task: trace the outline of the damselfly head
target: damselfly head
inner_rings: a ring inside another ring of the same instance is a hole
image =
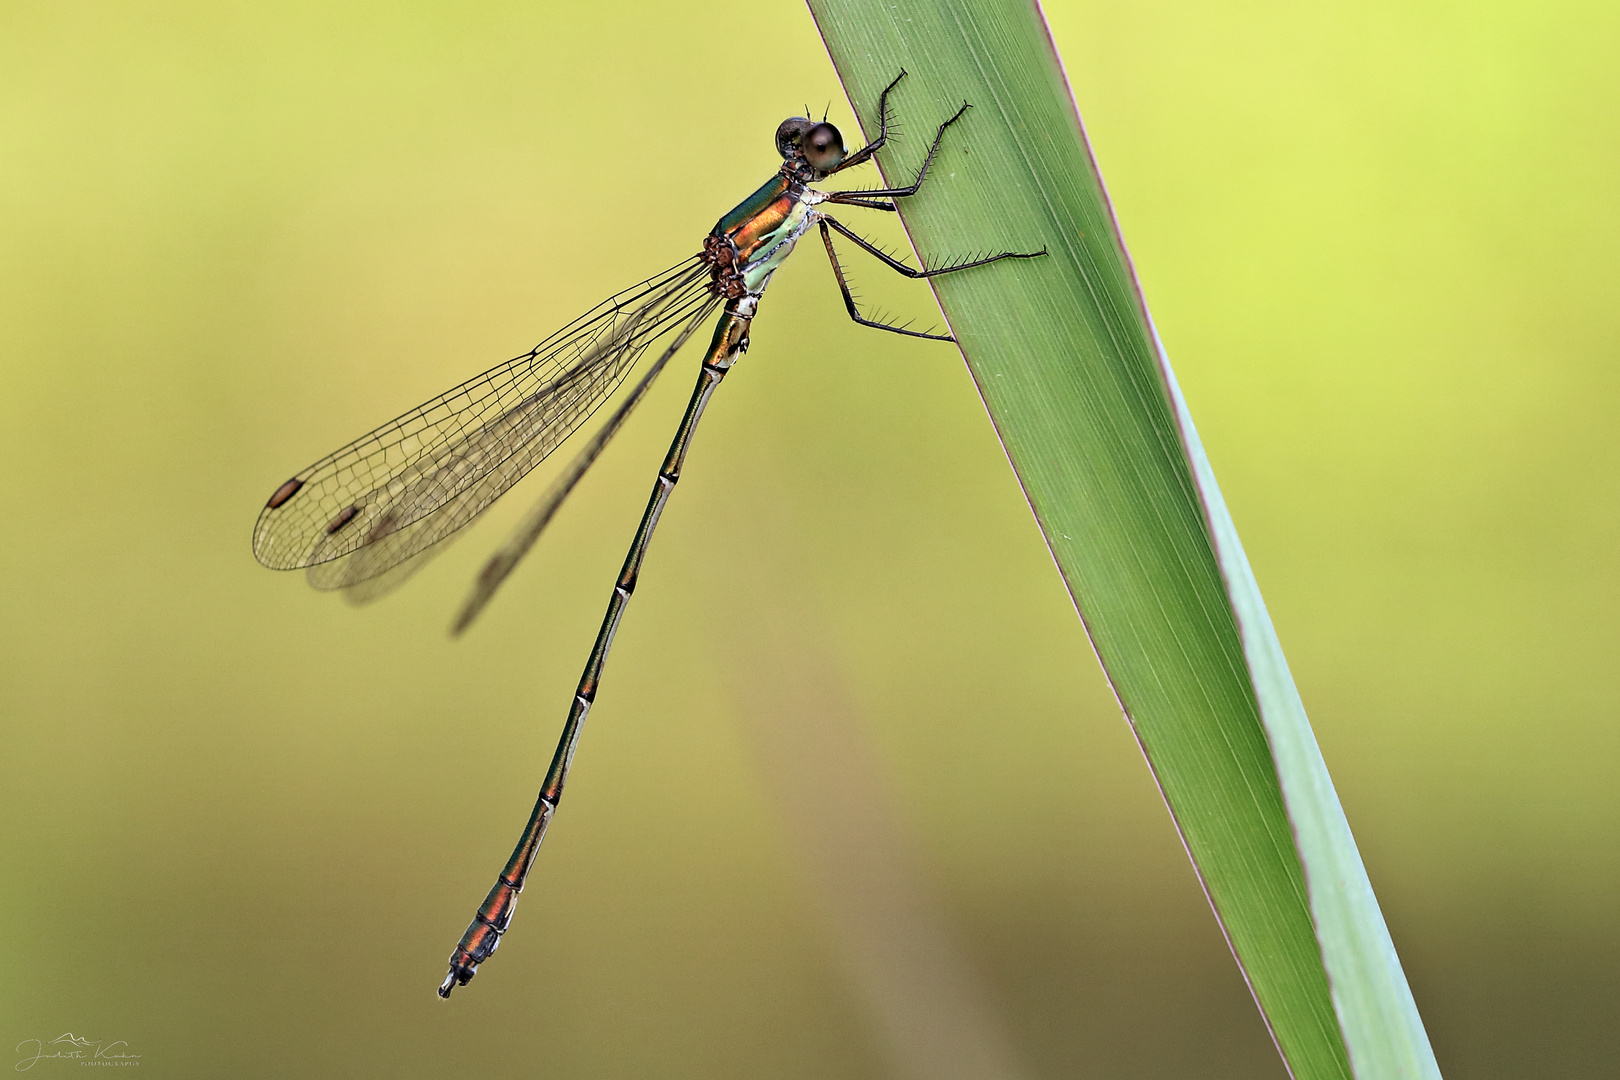
[[[803,117],[791,117],[780,124],[775,137],[778,154],[785,159],[791,157],[798,149],[804,135],[816,122]]]
[[[824,175],[834,169],[847,156],[840,132],[835,126],[824,121],[818,122],[802,117],[792,117],[782,122],[776,133],[776,143],[779,154],[786,160],[798,154],[816,172]]]

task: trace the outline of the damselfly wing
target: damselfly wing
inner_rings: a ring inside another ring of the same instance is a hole
[[[683,340],[718,307],[706,264],[694,257],[603,302],[528,352],[477,376],[350,443],[303,470],[281,486],[260,514],[253,536],[254,553],[261,563],[276,569],[305,569],[315,588],[355,590],[355,599],[372,599],[365,587],[435,547],[471,522],[568,438],[615,391],[648,348],[672,330]]]

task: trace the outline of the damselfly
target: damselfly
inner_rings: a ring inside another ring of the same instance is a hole
[[[817,207],[830,204],[888,211],[920,189],[948,128],[967,112],[967,103],[941,125],[913,181],[906,186],[844,192],[817,191],[809,185],[870,160],[889,138],[888,98],[904,71],[880,95],[878,138],[849,155],[835,125],[794,116],[780,124],[774,140],[784,164],[772,178],[718,221],[696,256],[604,302],[523,355],[488,371],[371,432],[298,473],[275,490],[255,524],[252,549],[261,563],[276,569],[306,569],[311,584],[364,602],[396,586],[561,444],[610,396],[653,343],[669,337],[667,345],[483,570],[455,623],[457,634],[477,616],[680,347],[718,310],[720,314],[700,374],[621,570],[532,814],[508,863],[452,954],[440,996],[467,982],[498,946],[558,802],[619,621],[632,594],[653,531],[679,477],[695,428],[715,389],[749,344],[749,328],[769,279],[805,233],[818,227],[850,317],[863,326],[944,342],[954,338],[867,319],[857,308],[832,241],[835,231],[907,278],[923,278],[1041,254],[1007,252],[912,270]]]

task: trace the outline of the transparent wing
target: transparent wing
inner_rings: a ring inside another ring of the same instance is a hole
[[[310,581],[319,588],[352,588],[412,559],[470,522],[566,439],[616,388],[643,353],[658,338],[715,308],[705,265],[695,257],[600,304],[523,355],[478,376],[373,431],[300,472],[274,492],[254,527],[253,550],[260,562],[275,569],[311,568]]]
[[[460,532],[445,533],[439,527],[439,514],[434,514],[336,560],[311,566],[305,571],[315,588],[341,590],[345,599],[356,606],[367,604],[393,591],[444,550]],[[522,529],[529,532],[527,547],[513,554],[511,540],[497,557],[506,559],[499,577],[493,579],[488,566],[479,579],[483,603],[538,538],[540,531],[643,397],[669,361],[699,327],[707,321],[718,301],[700,306],[569,465],[541,501],[549,507],[538,525],[531,524],[537,511],[532,511]],[[467,505],[490,505],[498,495],[484,499],[472,491],[465,498]],[[464,615],[454,632],[459,634],[476,611]],[[487,485],[501,482],[502,477],[494,472],[483,481]],[[435,538],[424,540],[420,533],[430,527]]]
[[[486,562],[452,628],[452,635],[459,636],[475,620],[500,586],[534,545],[559,508],[647,392],[667,363],[699,327],[701,320],[692,320],[671,342],[568,465],[562,471],[513,532],[505,544]],[[709,312],[704,311],[700,318],[705,320]]]

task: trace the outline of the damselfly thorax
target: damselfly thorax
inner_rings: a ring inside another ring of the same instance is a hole
[[[922,185],[947,129],[967,112],[967,103],[940,126],[915,179],[907,186],[842,192],[819,191],[810,185],[872,159],[890,136],[887,100],[904,71],[879,96],[879,136],[854,154],[847,154],[836,126],[795,116],[780,124],[774,140],[784,163],[773,177],[719,220],[695,257],[608,299],[524,354],[471,379],[327,456],[280,485],[260,513],[253,535],[254,554],[273,569],[303,568],[316,588],[340,590],[356,603],[373,599],[401,583],[552,452],[609,398],[655,341],[669,342],[481,572],[454,626],[463,631],[534,543],[569,494],[681,346],[720,308],[720,313],[697,382],[609,600],[608,609],[570,705],[561,738],[528,823],[508,863],[455,950],[440,995],[467,983],[500,942],[560,796],[616,630],[637,582],[648,544],[682,469],[696,427],[716,387],[748,345],[751,323],[771,276],[811,227],[819,231],[850,317],[859,325],[945,342],[952,337],[868,319],[857,308],[832,240],[835,231],[904,276],[920,279],[1045,252],[1007,253],[913,269],[857,235],[820,207],[842,205],[891,212]]]
[[[827,198],[827,194],[815,190],[783,172],[774,177],[719,222],[704,242],[702,258],[709,264],[715,295],[732,300],[749,294],[760,295],[777,267],[786,259],[798,241],[822,217],[812,209]]]

